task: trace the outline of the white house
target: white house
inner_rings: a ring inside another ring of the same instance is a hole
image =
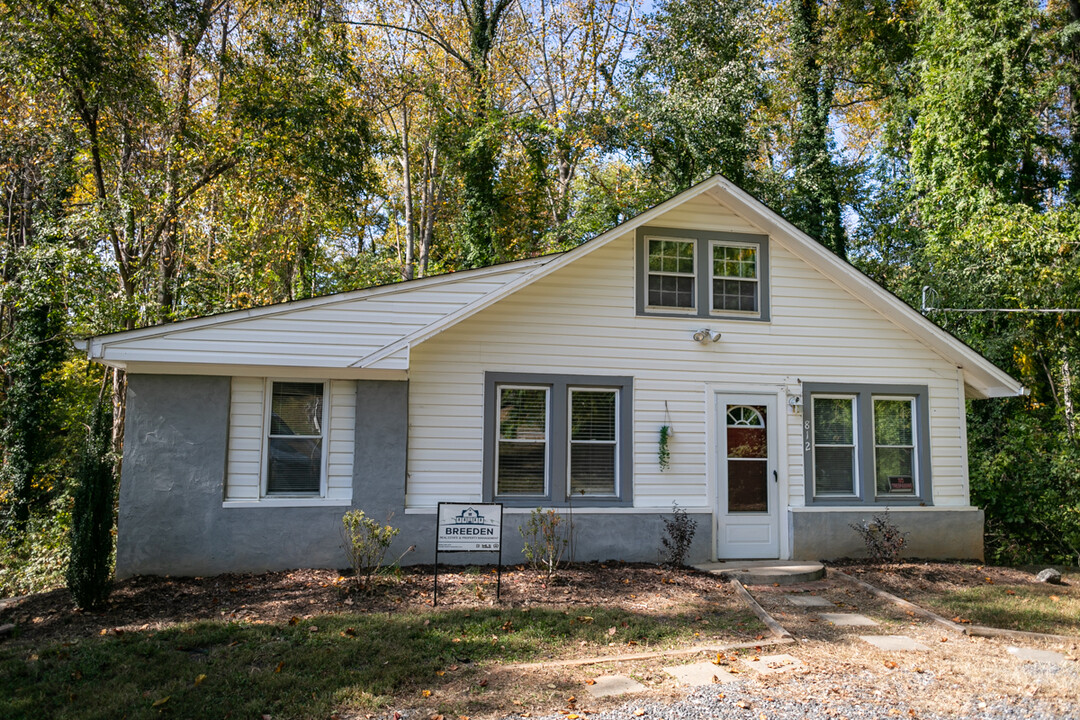
[[[215,572],[345,564],[338,528],[343,511],[358,507],[401,528],[398,543],[418,546],[407,562],[431,562],[437,502],[501,502],[505,505],[507,558],[521,545],[515,526],[536,506],[573,512],[575,559],[658,560],[664,516],[676,503],[700,522],[691,559],[778,558],[816,559],[858,554],[862,546],[849,524],[886,508],[909,535],[910,556],[981,558],[983,514],[969,502],[964,401],[1022,394],[1015,380],[722,177],[714,177],[567,253],[93,338],[86,342],[91,359],[129,372],[117,563],[117,574]],[[669,427],[666,467],[661,467],[660,436]]]

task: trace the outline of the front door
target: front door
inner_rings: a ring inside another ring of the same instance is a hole
[[[717,555],[719,559],[773,559],[779,557],[779,523],[776,424],[776,397],[768,395],[719,394],[717,398],[718,460],[718,510]]]

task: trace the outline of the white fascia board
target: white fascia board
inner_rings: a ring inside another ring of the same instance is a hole
[[[407,369],[375,368],[358,368],[237,364],[167,362],[141,362],[133,361],[126,364],[125,368],[130,374],[191,375],[241,377],[267,377],[295,379],[365,380],[408,380]],[[117,364],[107,363],[115,367]]]
[[[553,256],[544,256],[492,266],[461,271],[307,299],[227,312],[184,320],[173,323],[91,337],[79,341],[85,345],[89,359],[108,365],[103,355],[107,347],[113,343],[152,338],[179,332],[184,332],[210,326],[231,324],[253,318],[272,316],[311,308],[331,305],[375,297],[409,292],[413,290],[487,276],[513,272],[524,268],[547,263]]]
[[[652,221],[663,214],[697,196],[705,193],[722,180],[722,176],[714,176],[596,237],[586,241],[577,247],[556,256],[545,264],[525,274],[435,322],[357,361],[353,367],[367,367],[376,364],[383,358],[399,351],[404,347],[415,347],[500,300],[588,254]]]
[[[927,347],[962,370],[968,387],[976,398],[1010,397],[1026,394],[1026,389],[1013,378],[974,350],[929,320],[846,261],[840,258],[752,196],[723,177],[709,191],[713,198],[749,216],[750,220],[772,234],[791,239],[789,249],[810,265],[835,281],[843,288],[923,343]]]

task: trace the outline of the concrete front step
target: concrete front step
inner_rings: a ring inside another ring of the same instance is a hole
[[[788,585],[815,581],[823,578],[825,574],[825,567],[819,562],[794,561],[766,560],[762,561],[728,561],[697,564],[693,567],[699,570],[719,575],[725,579],[736,578],[745,585]]]

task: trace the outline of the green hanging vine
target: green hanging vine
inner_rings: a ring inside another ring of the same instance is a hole
[[[659,466],[661,470],[666,470],[669,466],[670,455],[669,442],[672,433],[669,425],[662,425],[659,430],[658,459]]]

